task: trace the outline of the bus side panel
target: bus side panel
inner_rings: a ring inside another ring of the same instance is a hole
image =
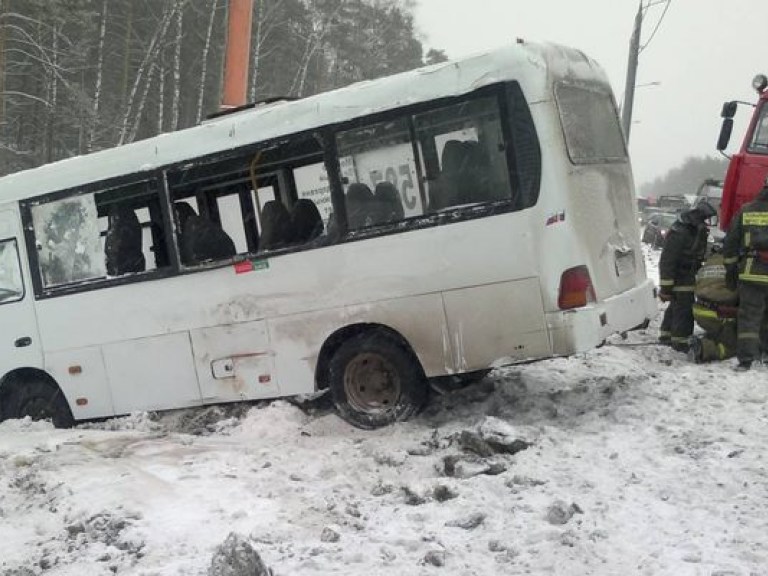
[[[441,375],[453,371],[442,299],[438,293],[352,306],[273,319],[268,322],[281,386],[281,394],[289,395],[312,392],[315,388],[307,386],[314,381],[319,352],[326,340],[336,331],[347,326],[358,324],[375,324],[384,326],[396,331],[406,339],[416,354],[427,376]]]
[[[104,345],[102,349],[116,414],[123,414],[139,410],[161,410],[201,405],[201,397],[191,351],[189,334],[184,332],[172,334],[125,341]]]
[[[276,374],[265,321],[256,321],[240,324],[204,328],[190,331],[194,356],[203,402],[207,403],[276,397],[280,395],[279,381]]]
[[[423,295],[347,307],[348,323],[376,323],[391,327],[403,336],[411,345],[428,377],[444,374],[450,371],[450,362],[451,352],[446,338],[447,328],[442,300],[439,293]]]
[[[97,418],[110,416],[114,414],[111,391],[107,383],[107,376],[100,346],[80,349],[52,352],[46,354],[45,361],[46,370],[57,382],[65,395],[73,415],[76,420]]]
[[[520,280],[445,292],[443,296],[447,315],[449,340],[453,351],[452,366],[454,372],[464,372],[487,368],[491,365],[551,355],[538,278],[528,278]]]

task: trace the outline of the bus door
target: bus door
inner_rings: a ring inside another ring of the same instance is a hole
[[[37,324],[32,289],[23,263],[26,261],[17,212],[10,210],[0,210],[0,327],[0,378],[14,368],[25,367],[42,367],[42,349]]]

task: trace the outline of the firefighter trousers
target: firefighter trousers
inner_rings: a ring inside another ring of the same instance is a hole
[[[704,335],[700,337],[701,345],[700,355],[697,359],[698,362],[706,362],[724,360],[735,355],[737,338],[736,331],[736,323],[734,319],[730,319],[730,321],[724,322],[720,330],[716,331],[707,331]]]
[[[768,306],[768,284],[754,283],[746,281],[740,281],[738,286],[739,298],[737,330],[737,356],[740,362],[750,363],[761,358],[761,329]]]
[[[674,349],[681,351],[687,351],[689,339],[693,332],[694,322],[693,312],[694,296],[693,292],[683,291],[673,293],[672,299],[669,304],[664,314],[660,329],[660,339],[663,341],[669,341]]]

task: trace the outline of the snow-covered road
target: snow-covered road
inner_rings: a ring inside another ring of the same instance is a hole
[[[207,575],[213,553],[231,531],[247,539],[277,575],[557,574],[562,575],[755,575],[768,573],[768,480],[764,455],[768,439],[768,368],[761,366],[748,373],[734,373],[731,364],[692,366],[683,355],[654,345],[657,320],[648,331],[636,332],[587,354],[498,370],[478,385],[433,399],[425,412],[413,421],[370,433],[353,429],[321,406],[309,414],[287,402],[180,412],[159,417],[143,414],[62,432],[44,423],[16,421],[0,424],[0,575]],[[649,275],[655,277],[654,254],[649,252]]]

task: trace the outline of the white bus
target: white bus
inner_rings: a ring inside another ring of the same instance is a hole
[[[631,168],[609,84],[601,68],[578,50],[521,41],[498,51],[359,84],[296,101],[272,102],[212,119],[196,127],[0,178],[0,408],[2,417],[52,418],[56,425],[129,413],[295,395],[329,389],[341,416],[358,427],[372,428],[410,417],[426,402],[429,378],[472,374],[500,365],[586,351],[602,343],[609,335],[646,324],[657,309],[641,252]]]

